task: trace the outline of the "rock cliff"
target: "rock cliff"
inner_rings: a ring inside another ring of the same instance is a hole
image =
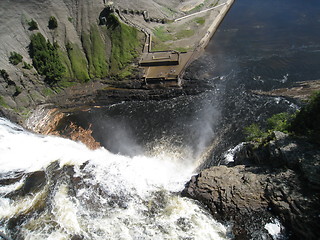
[[[32,0],[28,1],[18,0],[6,0],[0,2],[0,44],[0,104],[2,114],[8,115],[18,113],[22,115],[27,115],[31,107],[45,102],[48,96],[76,82],[84,82],[90,79],[103,78],[119,74],[126,75],[130,70],[128,66],[138,54],[139,48],[139,38],[144,36],[135,29],[113,18],[112,26],[107,24],[101,24],[101,15],[105,7],[105,1],[73,0]],[[63,74],[60,82],[54,89],[44,81],[46,77],[35,69],[34,59],[30,58],[30,40],[34,34],[40,34],[57,49],[58,60],[63,66]],[[14,53],[20,54],[23,60],[15,64],[10,63],[10,56]],[[50,25],[49,21],[52,17],[56,21],[55,25]]]
[[[320,213],[320,193],[319,189],[320,179],[320,152],[316,146],[303,139],[298,139],[276,131],[272,140],[260,145],[249,143],[245,144],[234,156],[234,162],[229,166],[218,166],[203,170],[200,174],[194,176],[183,191],[183,195],[199,200],[209,208],[214,216],[222,220],[233,224],[233,232],[236,239],[271,239],[264,227],[269,222],[274,218],[279,219],[288,232],[289,239],[319,239]]]

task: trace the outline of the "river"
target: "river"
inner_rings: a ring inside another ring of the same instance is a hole
[[[188,68],[185,78],[205,83],[210,87],[202,93],[194,96],[183,96],[161,101],[149,101],[123,102],[116,104],[68,114],[66,121],[73,121],[82,126],[87,127],[92,124],[93,136],[105,147],[93,151],[86,148],[83,144],[52,136],[44,136],[31,133],[5,119],[0,119],[0,231],[15,239],[207,239],[226,239],[233,238],[227,227],[214,220],[206,210],[195,202],[179,195],[185,184],[200,167],[213,166],[222,160],[223,153],[243,140],[243,127],[255,122],[261,122],[272,114],[284,111],[294,112],[300,107],[298,102],[280,97],[269,97],[252,94],[251,90],[268,90],[280,87],[288,87],[298,81],[319,79],[320,45],[320,5],[319,1],[285,0],[257,1],[237,0],[208,46],[204,55]]]

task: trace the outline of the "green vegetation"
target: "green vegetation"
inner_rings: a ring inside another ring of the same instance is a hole
[[[58,51],[59,57],[61,61],[61,62],[65,68],[64,78],[69,79],[74,79],[74,75],[72,69],[71,63],[69,58],[68,55],[67,51],[62,50],[64,49],[59,48]]]
[[[38,26],[37,22],[35,22],[32,18],[28,23],[29,27],[28,30],[33,31],[34,30],[38,30]]]
[[[22,88],[16,85],[15,88],[15,94],[14,92],[13,96],[18,96],[21,92],[22,94]]]
[[[73,18],[72,17],[68,17],[68,21],[72,23],[73,22]]]
[[[58,47],[57,43],[52,44],[44,38],[44,36],[40,33],[31,35],[31,42],[29,46],[29,50],[30,56],[33,61],[33,65],[40,75],[45,75],[47,83],[52,84],[56,83],[62,79],[66,70],[62,63],[58,53]]]
[[[4,80],[8,81],[9,79],[9,74],[5,71],[7,70],[2,69],[1,68],[0,73]]]
[[[87,65],[88,65],[87,61],[83,53],[78,45],[72,43],[68,43],[66,47],[67,49],[67,53],[70,60],[71,68],[72,73],[74,78],[81,81],[85,81],[89,80],[90,77],[89,77]]]
[[[54,29],[58,27],[58,23],[56,18],[53,16],[51,16],[48,23],[48,28],[50,29]]]
[[[320,105],[320,90],[319,92],[314,93],[311,98],[305,106],[299,111],[295,114],[281,113],[273,115],[271,118],[267,119],[267,125],[266,129],[261,129],[257,124],[253,124],[245,128],[244,131],[247,137],[246,138],[247,141],[252,141],[250,140],[258,141],[271,136],[273,131],[279,131],[296,135],[305,136],[309,138],[312,141],[320,144]]]
[[[164,43],[159,40],[160,39],[154,38],[153,37],[152,50],[153,51],[164,51],[172,49],[171,44]]]
[[[247,141],[251,141],[253,140],[255,141],[260,140],[269,136],[275,131],[279,131],[287,133],[289,132],[290,124],[291,121],[294,116],[287,113],[278,113],[280,114],[276,114],[271,117],[267,119],[267,125],[266,129],[261,129],[259,125],[257,124],[252,124],[244,129],[244,131],[247,137],[246,138]]]
[[[32,69],[33,66],[32,65],[27,63],[24,61],[23,64],[23,68],[28,70]]]
[[[46,88],[42,91],[45,96],[50,96],[54,94],[54,91],[50,88]]]
[[[180,30],[176,35],[177,40],[190,37],[194,35],[195,33],[195,31],[190,29],[182,29],[184,30]]]
[[[134,28],[126,25],[120,22],[114,14],[110,14],[107,19],[107,27],[109,31],[112,44],[111,51],[111,59],[110,73],[114,75],[119,74],[119,71],[130,71],[130,68],[128,68],[128,64],[132,62],[138,55],[137,49],[140,44],[138,38],[138,31]]]
[[[290,127],[290,122],[293,116],[285,112],[277,114],[276,114],[271,117],[268,119],[267,120],[268,130],[275,131],[279,131],[283,132],[288,133],[289,125]]]
[[[158,39],[163,42],[172,40],[174,39],[172,34],[168,31],[166,30],[164,26],[158,26],[160,27],[156,27],[153,32],[154,36]]]
[[[214,3],[210,4],[209,8],[210,7],[214,7],[218,5],[220,1],[221,0],[218,0]]]
[[[172,50],[175,50],[181,52],[185,52],[189,51],[189,48],[181,47],[176,47]]]
[[[9,61],[11,64],[16,65],[18,65],[21,61],[22,63],[23,56],[16,52],[11,52],[10,54]]]
[[[194,7],[194,8],[187,12],[187,15],[190,14],[197,12],[201,10],[202,10],[202,9],[205,5],[206,4],[202,3],[198,5]]]
[[[192,37],[195,33],[195,31],[191,29],[185,29],[189,26],[186,26],[181,30],[177,32],[175,30],[172,26],[167,27],[163,26],[159,26],[154,29],[153,33],[153,35],[154,33],[152,50],[157,51],[173,50],[182,51],[187,51],[187,48],[173,46],[172,41]],[[198,21],[200,21],[201,22],[199,17]]]
[[[289,130],[298,135],[304,135],[309,137],[314,141],[320,144],[320,91],[318,91],[313,94],[307,104],[297,113],[295,118],[293,120],[289,129]]]
[[[244,132],[246,136],[246,141],[249,141],[256,140],[264,138],[268,136],[268,133],[262,130],[258,124],[252,124],[244,128]]]
[[[107,61],[106,48],[105,43],[102,38],[99,31],[98,26],[94,25],[93,25],[90,30],[90,34],[85,34],[85,32],[82,36],[82,41],[83,45],[89,65],[89,74],[91,78],[97,77],[98,78],[102,78],[107,76],[108,72],[108,66]]]
[[[5,108],[9,108],[8,104],[6,103],[2,96],[0,96],[0,106],[4,107]]]
[[[195,22],[200,25],[203,25],[205,22],[205,18],[203,17],[197,17],[196,19],[195,17]]]

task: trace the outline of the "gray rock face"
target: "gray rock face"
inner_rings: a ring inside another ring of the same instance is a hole
[[[319,231],[320,225],[319,161],[320,153],[316,147],[300,139],[295,139],[284,134],[277,132],[273,140],[258,147],[251,143],[245,144],[241,150],[236,154],[234,166],[218,166],[203,170],[198,175],[193,177],[181,194],[198,200],[207,206],[216,218],[233,223],[233,232],[236,239],[268,239],[268,234],[262,229],[267,222],[274,217],[278,218],[290,233],[290,239],[320,239]],[[255,236],[258,232],[260,237]]]

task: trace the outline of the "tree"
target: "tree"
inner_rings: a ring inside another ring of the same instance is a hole
[[[58,23],[56,18],[53,16],[51,16],[48,23],[48,28],[50,29],[54,29],[58,27]]]
[[[30,56],[33,61],[33,65],[39,74],[46,76],[46,80],[49,84],[53,84],[59,81],[62,77],[65,71],[65,68],[61,62],[58,52],[59,47],[57,43],[52,44],[44,38],[44,37],[40,32],[31,36],[31,42],[29,46],[29,50]]]
[[[7,80],[5,81],[9,80],[9,74],[5,71],[7,70],[2,69],[1,68],[0,73],[4,80]]]
[[[35,22],[32,18],[31,21],[28,22],[29,28],[27,28],[31,31],[36,30],[38,30],[38,26],[37,22]]]
[[[313,94],[308,102],[297,114],[291,125],[290,130],[299,135],[309,136],[313,140],[319,144],[320,144],[320,138],[319,140],[320,132],[320,124],[319,126],[320,120],[320,91],[318,91]]]
[[[9,61],[11,64],[16,65],[18,65],[21,61],[22,63],[23,56],[20,54],[16,52],[11,52],[10,54]]]

